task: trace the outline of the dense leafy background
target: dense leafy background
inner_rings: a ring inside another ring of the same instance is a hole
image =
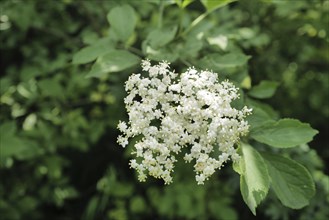
[[[48,1],[21,1],[7,0],[0,3],[1,78],[0,83],[1,100],[0,129],[1,134],[0,175],[0,211],[2,219],[162,219],[220,219],[227,220],[242,219],[311,219],[322,220],[329,216],[329,185],[328,168],[324,162],[329,159],[328,123],[329,109],[328,82],[329,56],[328,39],[329,1],[321,0],[285,1],[281,0],[255,1],[242,0],[237,2],[224,1],[219,5],[210,0],[196,1],[145,1],[76,1],[70,0]],[[295,118],[310,124],[320,132],[310,144],[290,149],[272,149],[255,141],[252,146],[264,152],[264,158],[274,159],[270,165],[273,174],[278,168],[275,161],[283,160],[269,153],[279,153],[295,160],[306,166],[315,181],[317,191],[309,206],[299,210],[289,209],[283,206],[270,190],[269,195],[257,210],[257,217],[253,216],[243,201],[239,191],[239,177],[228,165],[203,186],[196,186],[190,166],[178,163],[174,183],[164,187],[162,182],[152,179],[145,183],[138,183],[134,172],[128,167],[131,147],[125,150],[116,144],[118,120],[127,120],[122,100],[125,95],[123,83],[131,73],[140,71],[139,60],[146,57],[155,60],[169,60],[178,71],[183,71],[189,66],[211,69],[220,73],[219,78],[229,78],[241,87],[243,102],[253,107],[257,116],[251,116],[249,120],[255,128],[251,133],[257,141],[257,126],[263,126],[280,116]]]

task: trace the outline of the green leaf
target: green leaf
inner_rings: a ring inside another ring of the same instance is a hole
[[[97,212],[98,214],[98,210],[99,204],[101,199],[100,196],[93,196],[89,201],[89,202],[86,209],[85,209],[83,217],[84,220],[88,220],[95,219]]]
[[[314,182],[310,174],[306,168],[300,164],[293,160],[277,155],[266,153],[261,153],[266,162],[271,179],[271,184],[275,193],[284,206],[295,209],[299,209],[309,204],[309,200],[314,196],[315,192],[315,187]]]
[[[238,165],[236,165],[235,169],[240,175],[240,188],[242,196],[245,202],[254,215],[256,215],[256,208],[260,203],[266,196],[268,192],[270,184],[269,176],[266,165],[263,159],[259,153],[251,146],[246,144],[242,144],[241,147],[242,156],[240,160]]]
[[[15,136],[16,126],[14,122],[7,122],[0,125],[0,131],[1,136],[0,141],[0,157],[3,158],[14,156],[25,150],[25,146],[23,141],[18,137]]]
[[[200,40],[194,37],[187,37],[186,41],[182,44],[180,48],[178,48],[179,53],[179,57],[188,59],[197,57],[199,52],[202,48],[203,44]]]
[[[150,45],[154,49],[165,46],[167,44],[174,39],[175,36],[177,31],[177,26],[173,26],[175,27],[167,28],[155,29],[149,33],[144,44],[146,44]]]
[[[130,210],[134,213],[143,213],[146,209],[147,205],[146,205],[144,200],[143,197],[139,196],[135,196],[130,199]]]
[[[202,3],[208,11],[217,9],[218,8],[222,7],[232,2],[237,1],[238,0],[201,0]]]
[[[240,84],[240,87],[246,89],[250,89],[251,87],[251,77],[249,75],[248,73],[248,75],[244,77]]]
[[[234,68],[240,66],[245,65],[250,57],[245,55],[241,53],[231,53],[223,55],[222,55],[216,53],[205,56],[200,62],[201,67],[210,69],[214,71],[221,71],[222,69],[229,68]]]
[[[287,148],[294,147],[298,145],[303,144],[310,142],[313,138],[318,132],[318,131],[311,128],[309,124],[300,122],[300,121],[293,119],[282,119],[278,121],[266,123],[265,125],[258,128],[251,132],[250,135],[251,137],[259,142],[269,145],[273,147],[283,148]]]
[[[44,79],[39,81],[38,84],[39,87],[42,94],[45,96],[61,98],[65,97],[63,95],[63,87],[57,79],[52,78],[50,79]]]
[[[19,159],[26,159],[31,158],[42,153],[42,150],[38,148],[35,143],[31,141],[24,138],[20,137],[15,134],[16,130],[16,126],[14,122],[7,122],[0,125],[0,131],[1,136],[0,141],[0,161],[4,158],[11,157],[15,157]]]
[[[228,202],[226,198],[223,198],[221,199],[210,200],[208,203],[209,211],[214,217],[218,217],[216,219],[238,220],[238,215],[237,210],[233,209]]]
[[[87,75],[86,77],[101,77],[111,72],[118,72],[124,70],[137,64],[140,62],[140,58],[137,56],[127,51],[123,50],[113,50],[104,55],[99,57],[96,61],[91,70]]]
[[[16,131],[16,126],[15,122],[11,121],[9,122],[7,122],[1,123],[0,127],[0,131],[1,137],[3,137],[13,135]],[[1,138],[0,139],[1,141]]]
[[[43,154],[44,154],[44,149],[39,146],[36,142],[29,140],[25,138],[20,138],[21,140],[24,144],[24,148],[22,148],[20,152],[15,155],[16,158],[20,160],[27,160],[33,158],[34,158]]]
[[[11,82],[11,78],[7,77],[9,76],[4,77],[6,76],[2,76],[2,78],[0,80],[0,92],[2,96],[13,83]]]
[[[265,112],[272,118],[278,120],[279,118],[279,114],[269,105],[263,102],[258,101],[251,98],[246,97],[245,100],[246,105],[252,108],[252,109],[257,108],[259,108]]]
[[[7,136],[1,135],[1,139],[0,143],[1,147],[1,159],[3,156],[3,158],[15,156],[20,154],[25,151],[26,151],[27,146],[25,144],[21,139],[13,135],[9,135]]]
[[[131,6],[127,5],[122,5],[124,6],[118,6],[114,8],[108,13],[107,17],[109,24],[110,22],[111,27],[119,38],[123,42],[127,41],[134,31],[137,21],[137,17],[135,11]]]
[[[148,56],[146,57],[151,60],[157,61],[161,61],[165,60],[172,63],[173,62],[179,57],[179,54],[177,53],[172,52],[170,49],[164,47],[156,50],[149,46],[147,46],[145,50],[145,52]]]
[[[250,126],[250,130],[251,132],[255,129],[264,125],[270,122],[275,122],[273,119],[267,112],[260,108],[256,107],[252,107],[252,114],[248,116],[246,118]]]
[[[273,81],[269,81],[266,80],[262,81],[261,81],[259,85],[253,87],[248,93],[251,96],[255,98],[259,98],[261,99],[265,98],[269,98],[273,96],[279,84],[279,83]]]
[[[220,48],[224,51],[227,49],[228,43],[228,37],[224,35],[220,34],[221,35],[217,35],[210,37],[208,37],[207,40],[210,45],[214,45],[219,47]]]
[[[90,46],[83,48],[76,53],[73,57],[73,61],[71,62],[74,64],[83,64],[88,63],[94,60],[98,57],[103,55],[107,53],[114,47],[109,38],[105,38],[98,41],[98,42]]]

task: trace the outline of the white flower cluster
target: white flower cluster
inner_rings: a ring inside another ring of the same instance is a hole
[[[172,182],[172,174],[177,155],[181,155],[186,162],[195,162],[194,167],[198,184],[203,184],[217,169],[221,169],[223,163],[229,160],[238,160],[239,156],[234,146],[238,142],[240,137],[248,132],[249,125],[244,119],[246,115],[250,114],[251,110],[245,107],[241,110],[234,109],[230,106],[231,101],[239,97],[237,88],[229,81],[218,82],[216,73],[205,71],[198,72],[193,67],[181,74],[170,71],[168,63],[162,62],[153,66],[147,59],[141,63],[143,70],[148,72],[148,77],[142,77],[140,73],[131,75],[126,83],[125,88],[128,93],[125,102],[129,117],[129,123],[119,122],[118,127],[123,134],[118,137],[118,143],[124,147],[128,144],[128,139],[138,135],[142,138],[134,145],[136,158],[130,161],[130,166],[138,171],[140,181],[145,181],[147,175],[163,179],[167,185]]]

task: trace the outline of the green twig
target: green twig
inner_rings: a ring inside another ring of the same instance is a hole
[[[132,52],[141,57],[144,57],[144,55],[142,51],[134,47],[128,47],[128,49],[131,53]]]
[[[158,28],[162,28],[163,16],[164,8],[164,4],[162,0],[160,0],[159,7],[159,13],[158,24]]]
[[[197,25],[206,17],[212,12],[212,10],[208,10],[210,11],[207,11],[196,18],[187,29],[184,32],[183,31],[181,35],[183,36],[187,34],[189,32]]]

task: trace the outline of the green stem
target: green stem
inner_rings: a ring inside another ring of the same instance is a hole
[[[184,32],[183,31],[181,35],[183,36],[187,34],[189,32],[197,25],[206,17],[212,12],[212,10],[208,10],[210,11],[207,11],[196,18],[187,29]]]
[[[144,55],[142,51],[138,49],[133,47],[129,47],[128,50],[132,52],[141,57],[144,57]]]
[[[179,31],[177,36],[180,36],[183,32],[183,24],[184,10],[183,8],[180,8],[179,19],[180,20],[179,27]]]
[[[164,4],[162,0],[161,0],[159,4],[159,13],[158,24],[158,28],[162,28],[163,15],[164,9]]]
[[[182,59],[178,59],[183,63],[188,67],[194,66],[191,64],[191,63],[186,60]]]

